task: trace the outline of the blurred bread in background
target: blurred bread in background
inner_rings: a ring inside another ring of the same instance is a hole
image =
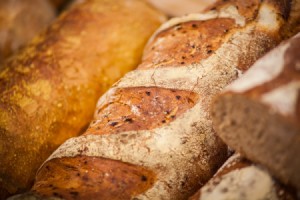
[[[1,0],[0,3],[0,63],[9,56],[30,40],[41,31],[47,27],[55,16],[55,11],[52,5],[46,0]]]
[[[170,16],[179,16],[195,12],[200,12],[216,2],[216,0],[148,0],[150,3]]]

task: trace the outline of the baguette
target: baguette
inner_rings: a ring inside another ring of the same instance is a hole
[[[36,198],[89,199],[167,199],[177,200],[187,199],[202,185],[210,179],[227,158],[227,147],[215,134],[212,128],[212,122],[209,113],[212,97],[251,66],[257,59],[281,40],[281,28],[286,22],[284,14],[288,15],[289,8],[272,1],[250,1],[246,0],[221,4],[215,9],[205,14],[195,14],[174,19],[162,25],[149,41],[144,53],[143,60],[138,69],[129,73],[114,85],[98,102],[94,117],[87,131],[81,136],[69,139],[54,152],[41,167],[37,174],[34,185],[30,193],[17,196],[11,199],[21,199],[25,197]]]
[[[295,190],[289,187],[287,187],[281,184],[270,175],[269,172],[260,166],[253,163],[243,158],[239,154],[235,154],[227,160],[225,164],[220,168],[214,177],[193,196],[188,200],[251,200],[255,199],[256,200],[260,199],[265,200],[297,200],[297,195]]]
[[[260,60],[239,80],[228,87],[226,91],[215,100],[212,111],[214,126],[219,135],[229,146],[238,151],[248,158],[265,166],[276,177],[286,184],[290,184],[296,187],[300,190],[300,159],[298,159],[300,152],[300,73],[299,69],[300,63],[300,33],[295,37],[284,43]]]
[[[1,0],[0,3],[0,62],[2,62],[17,50],[28,42],[35,36],[47,27],[54,18],[55,12],[53,8],[48,1],[44,0]]]
[[[74,6],[53,23],[47,31],[35,39],[22,51],[7,62],[0,70],[0,188],[2,199],[6,192],[11,194],[22,192],[31,187],[37,169],[56,148],[68,138],[79,135],[85,129],[92,118],[96,103],[100,95],[126,72],[135,67],[140,60],[145,43],[166,17],[151,7],[145,2],[138,0],[88,0],[83,3]]]

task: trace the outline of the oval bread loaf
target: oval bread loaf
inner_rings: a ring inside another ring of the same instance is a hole
[[[47,0],[1,0],[0,3],[0,62],[3,62],[5,58],[9,56],[21,47],[27,43],[35,36],[47,27],[54,18],[55,12],[53,8]]]
[[[11,194],[23,191],[31,186],[37,169],[56,148],[68,138],[79,135],[92,118],[97,100],[101,94],[126,72],[135,67],[140,60],[143,48],[148,39],[166,17],[144,2],[139,0],[88,0],[75,6],[66,12],[44,33],[32,41],[29,45],[0,68],[0,189],[0,196],[7,192]]]
[[[238,154],[235,154],[227,160],[225,164],[220,168],[214,177],[199,190],[193,197],[189,198],[189,200],[252,200],[264,199],[262,200],[296,200],[297,196],[295,191],[289,187],[284,186],[274,179],[269,173],[269,172],[260,166],[252,163],[249,161],[243,158]]]
[[[274,176],[281,179],[284,183],[293,185],[300,190],[300,160],[298,157],[300,154],[300,53],[300,33],[288,41],[282,44],[270,53],[255,63],[253,67],[240,79],[228,87],[226,91],[215,100],[212,113],[213,114],[214,127],[222,139],[231,147],[252,160],[260,163],[270,170]]]
[[[209,180],[227,157],[227,147],[216,136],[213,130],[211,118],[209,112],[212,98],[247,69],[261,56],[268,50],[278,44],[282,38],[281,29],[287,22],[290,10],[286,2],[270,1],[243,0],[220,2],[216,8],[204,14],[195,14],[173,19],[163,25],[150,40],[143,56],[143,60],[138,69],[129,73],[113,86],[98,102],[94,118],[85,134],[68,140],[54,152],[42,166],[37,174],[35,183],[30,193],[25,195],[34,198],[93,199],[161,199],[166,200],[187,199],[201,186]],[[24,194],[13,199],[24,198]]]

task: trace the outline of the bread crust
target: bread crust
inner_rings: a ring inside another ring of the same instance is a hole
[[[248,19],[249,14],[239,11],[235,4],[223,5],[218,9],[202,14],[195,14],[174,19],[161,26],[148,43],[142,62],[138,69],[128,73],[119,81],[103,96],[99,99],[92,123],[87,131],[81,136],[69,139],[52,154],[40,169],[38,176],[43,177],[45,166],[60,159],[73,158],[78,156],[93,157],[127,163],[150,170],[152,175],[146,180],[154,180],[150,188],[146,188],[142,191],[134,190],[129,199],[186,199],[211,178],[217,169],[227,158],[227,147],[215,134],[209,112],[212,98],[253,64],[257,59],[274,46],[282,39],[280,29],[286,21],[277,5],[265,1],[256,6],[258,10]],[[48,188],[37,187],[44,179],[40,179],[35,184],[35,194],[47,197],[52,195],[42,193]],[[63,191],[68,190],[73,181],[70,181],[55,191],[64,198]],[[67,169],[56,175],[58,181],[50,183],[54,185],[69,173]],[[79,185],[74,189],[83,196],[88,192]],[[91,198],[97,199],[97,191],[88,191]],[[111,180],[119,179],[122,174],[111,174]],[[111,190],[121,191],[116,181]],[[187,55],[193,55],[198,58],[194,60]],[[88,170],[93,170],[92,164]],[[96,176],[89,178],[96,180]],[[108,172],[111,167],[107,166]],[[214,25],[214,29],[209,28]]]
[[[257,62],[254,65],[242,78],[231,85],[227,88],[226,92],[216,99],[213,108],[213,112],[214,126],[221,138],[231,147],[237,150],[250,159],[260,163],[267,167],[273,175],[286,184],[290,184],[300,189],[300,177],[299,173],[300,163],[299,159],[294,159],[300,152],[299,144],[300,132],[300,103],[299,98],[300,80],[299,65],[300,61],[298,53],[300,49],[300,34],[298,34],[288,41],[282,44],[273,51]]]
[[[87,126],[92,117],[97,100],[101,94],[126,72],[135,67],[141,58],[142,51],[147,40],[157,27],[165,20],[165,16],[142,1],[136,0],[91,0],[75,6],[60,16],[52,26],[44,33],[37,37],[23,50],[7,62],[0,71],[0,181],[2,186],[12,194],[23,191],[31,186],[36,171],[45,159],[62,143],[67,139],[81,133]]]
[[[229,158],[226,162],[218,171],[211,180],[202,187],[196,194],[192,196],[189,200],[211,200],[215,199],[224,200],[235,200],[241,199],[248,200],[252,199],[279,200],[292,200],[297,199],[297,195],[295,190],[289,187],[287,187],[281,184],[271,176],[267,170],[262,167],[251,162],[245,159],[238,154],[235,154]]]

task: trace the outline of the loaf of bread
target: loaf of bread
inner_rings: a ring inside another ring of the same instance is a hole
[[[243,158],[238,154],[236,154],[231,157],[226,162],[218,171],[215,176],[192,197],[188,200],[297,200],[297,195],[295,190],[289,187],[284,186],[272,177],[267,170],[260,166],[252,163],[249,161]]]
[[[227,158],[227,147],[216,136],[212,128],[212,121],[209,113],[212,97],[247,69],[263,54],[279,42],[283,36],[279,33],[286,20],[283,13],[288,13],[289,8],[272,1],[227,1],[206,14],[194,14],[180,18],[175,18],[163,25],[150,40],[144,54],[143,59],[137,70],[127,74],[110,89],[98,102],[94,117],[87,131],[81,136],[69,139],[53,153],[41,167],[37,174],[34,185],[30,193],[11,198],[20,200],[26,196],[32,198],[48,198],[53,197],[67,199],[151,199],[187,199],[202,185],[208,181]]]
[[[253,67],[240,79],[228,87],[223,94],[215,100],[213,108],[213,118],[214,126],[220,137],[232,148],[240,152],[248,158],[264,165],[278,178],[284,183],[293,185],[300,190],[300,161],[299,157],[300,153],[300,56],[300,32],[299,34],[281,45],[273,51],[255,63]]]
[[[23,191],[31,186],[37,169],[54,150],[68,138],[76,136],[84,130],[92,118],[97,101],[100,95],[126,72],[135,67],[140,60],[145,43],[166,17],[144,2],[139,0],[88,0],[73,7],[56,20],[47,31],[35,39],[24,49],[10,60],[0,70],[0,188],[1,194],[8,193],[14,193]]]
[[[21,47],[28,42],[36,35],[47,27],[55,16],[55,12],[53,8],[47,0],[1,0],[0,3],[0,62],[1,62]]]

